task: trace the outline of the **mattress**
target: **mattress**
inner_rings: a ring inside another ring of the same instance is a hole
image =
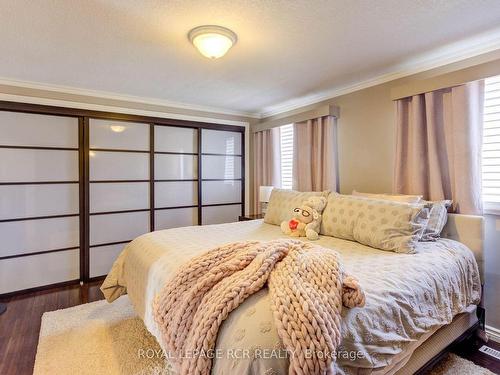
[[[342,309],[342,343],[337,354],[337,374],[384,373],[384,368],[392,368],[395,362],[408,355],[408,350],[415,347],[415,343],[452,321],[453,317],[480,302],[481,288],[477,264],[471,251],[464,244],[448,239],[419,243],[415,254],[401,254],[374,249],[357,243],[322,235],[316,244],[337,250],[347,272],[357,277],[366,295],[366,305],[362,308]],[[287,237],[282,234],[279,227],[256,220],[243,222],[206,226],[177,228],[145,234],[132,241],[119,256],[103,284],[102,290],[109,302],[127,292],[137,313],[143,320],[148,330],[159,339],[159,332],[152,315],[152,301],[163,286],[187,260],[212,248],[230,242],[248,240],[268,240]],[[278,337],[271,312],[268,291],[264,288],[249,298],[228,317],[220,329],[216,346],[220,355],[213,361],[213,373],[220,374],[228,373],[255,374],[269,373],[284,374],[288,373],[288,360]]]

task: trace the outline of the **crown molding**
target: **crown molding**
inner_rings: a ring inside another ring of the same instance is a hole
[[[371,78],[332,88],[282,102],[278,104],[265,107],[257,112],[238,111],[215,107],[198,105],[145,97],[127,95],[103,91],[84,89],[66,86],[27,81],[16,80],[0,77],[0,85],[74,95],[85,96],[90,98],[105,99],[138,104],[155,105],[165,107],[167,111],[161,112],[134,110],[134,113],[144,112],[161,114],[164,118],[166,114],[171,118],[202,118],[206,119],[215,118],[219,115],[223,115],[243,117],[251,119],[263,119],[322,102],[343,95],[392,81],[401,78],[433,69],[495,51],[500,51],[500,27],[489,32],[484,33],[456,42],[447,45],[387,68],[387,72]],[[174,113],[176,109],[204,112],[204,114],[183,115]],[[34,97],[15,95],[25,102],[34,102]],[[117,109],[130,111],[125,106],[112,107]],[[73,105],[78,105],[77,101],[64,101]],[[206,117],[212,113],[214,117]],[[63,102],[55,99],[53,101]]]
[[[216,115],[220,114],[225,115],[253,118],[260,118],[260,113],[238,111],[215,107],[198,105],[171,101],[154,98],[135,96],[96,90],[83,89],[74,87],[41,83],[29,81],[16,80],[0,77],[0,85],[10,86],[36,90],[41,90],[64,94],[85,96],[93,98],[121,101],[140,104],[156,105],[170,108],[212,113]]]
[[[101,111],[108,112],[113,112],[145,116],[192,121],[240,126],[248,128],[249,126],[249,122],[217,118],[216,116],[211,117],[196,115],[189,115],[170,112],[144,110],[118,106],[113,106],[79,102],[75,101],[54,99],[29,96],[16,95],[0,93],[0,100],[7,101],[52,106]]]
[[[341,86],[334,87],[330,89],[314,93],[263,108],[260,114],[261,118],[269,117],[334,98],[343,95],[401,78],[426,71],[495,51],[500,50],[500,27],[491,31],[469,38],[449,44],[390,67],[387,73],[382,74],[375,77]]]

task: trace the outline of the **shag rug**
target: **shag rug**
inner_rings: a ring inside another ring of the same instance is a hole
[[[34,371],[34,375],[57,375],[61,374],[82,375],[86,374],[135,375],[174,375],[172,369],[164,357],[156,340],[146,329],[141,319],[136,317],[131,304],[127,296],[123,296],[109,305],[105,300],[56,311],[48,312],[43,315]],[[492,372],[454,354],[450,354],[429,374],[434,375],[494,375]]]

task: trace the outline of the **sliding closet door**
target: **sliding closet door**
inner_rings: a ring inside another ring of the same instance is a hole
[[[154,130],[154,204],[155,212],[154,221],[156,230],[185,226],[198,225],[198,129],[155,125]]]
[[[201,182],[202,200],[202,224],[213,224],[237,221],[243,210],[243,157],[243,146],[242,133],[238,132],[206,129],[202,129],[201,138],[201,160],[202,178]]]
[[[81,157],[79,147],[82,132],[82,128],[77,117],[67,117],[4,111],[0,112],[0,294],[68,281],[80,279],[80,173]]]
[[[150,231],[150,124],[96,119],[89,119],[89,153],[88,157],[89,177],[89,274],[91,278],[107,274],[114,261],[126,244],[138,236]]]

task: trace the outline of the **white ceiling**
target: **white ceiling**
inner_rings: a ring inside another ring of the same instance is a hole
[[[0,0],[0,78],[42,83],[225,109],[245,113],[259,113],[273,111],[297,98],[312,98],[334,89],[391,73],[419,57],[442,46],[494,30],[500,23],[500,0],[284,0],[184,0],[174,1],[162,0]],[[191,28],[205,24],[216,24],[230,28],[238,34],[239,41],[225,57],[212,61],[201,56],[188,42],[187,33]]]

